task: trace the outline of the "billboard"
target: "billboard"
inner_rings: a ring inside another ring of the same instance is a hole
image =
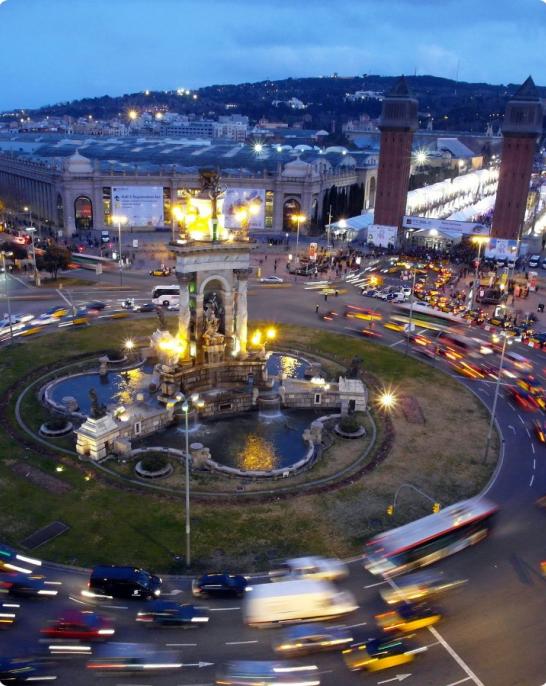
[[[265,226],[265,190],[261,189],[252,189],[228,188],[225,193],[223,205],[224,226],[229,229],[239,229],[243,228],[254,229],[263,229]]]
[[[489,235],[491,229],[476,222],[468,222],[453,220],[445,220],[434,218],[407,216],[403,216],[403,228],[424,229],[430,229],[459,231],[465,235]]]
[[[485,249],[485,254],[486,258],[501,259],[516,259],[518,255],[518,240],[491,238],[488,245]]]
[[[128,226],[148,226],[153,227],[164,224],[163,197],[163,186],[118,186],[112,188],[112,215],[121,215],[126,217]]]
[[[312,242],[309,246],[309,259],[312,263],[317,261],[317,257],[318,245],[316,242]]]
[[[397,236],[398,230],[396,226],[382,225],[370,224],[367,229],[367,243],[376,246],[387,247],[390,245],[395,246],[397,241]]]

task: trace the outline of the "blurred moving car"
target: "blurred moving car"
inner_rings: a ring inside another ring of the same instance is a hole
[[[516,386],[509,387],[508,392],[509,395],[521,409],[530,412],[535,412],[539,407],[537,400],[532,394]]]
[[[54,596],[58,595],[58,590],[52,587],[52,582],[50,582],[43,576],[18,573],[2,573],[0,576],[0,593],[5,593],[16,596],[27,597]]]
[[[332,321],[336,318],[339,317],[339,313],[330,310],[325,313],[321,315],[321,319],[325,321]]]
[[[161,267],[150,270],[149,275],[155,277],[167,277],[171,275],[172,271],[173,270],[169,267],[161,266]]]
[[[158,650],[154,646],[140,643],[108,643],[98,648],[93,656],[86,664],[86,668],[100,675],[105,674],[146,673],[150,679],[152,674],[176,671],[182,668],[182,661],[178,654],[171,650]]]
[[[274,641],[273,648],[275,652],[282,656],[290,657],[309,654],[317,652],[341,650],[351,644],[354,640],[350,631],[343,627],[333,627],[322,624],[304,624],[288,628],[283,631],[280,637]]]
[[[140,568],[126,566],[100,565],[93,568],[88,585],[89,590],[81,593],[92,596],[99,595],[111,597],[134,598],[152,598],[160,596],[162,579]]]
[[[320,686],[320,680],[317,666],[313,665],[306,666],[294,665],[287,663],[264,661],[241,661],[230,661],[219,669],[215,681],[216,685],[229,686],[272,686],[276,685],[289,686]]]
[[[156,600],[147,605],[146,609],[142,610],[137,613],[136,621],[146,623],[157,626],[166,627],[196,628],[209,622],[209,617],[206,609],[197,607],[190,604],[179,604],[174,601],[162,600]]]
[[[535,436],[540,443],[546,444],[546,420],[542,419],[536,420],[533,424],[533,428]]]
[[[56,619],[51,621],[48,625],[41,629],[41,634],[48,638],[56,638],[86,640],[88,641],[97,640],[106,640],[114,635],[115,631],[113,623],[111,619],[92,611],[67,609],[61,616]]]
[[[233,575],[226,573],[220,574],[207,574],[203,575],[197,579],[192,580],[192,593],[194,597],[208,596],[227,597],[243,597],[249,581],[243,575]]]
[[[417,648],[411,649],[408,644],[400,639],[393,639],[382,637],[369,639],[362,644],[343,651],[343,657],[346,665],[352,671],[364,670],[369,671],[377,671],[413,662],[416,652],[426,651],[426,648]]]
[[[260,283],[271,284],[279,284],[284,283],[284,279],[280,277],[275,275],[270,275],[272,276],[268,276],[260,278],[259,281]]]
[[[14,604],[8,603],[0,605],[0,629],[6,629],[14,625],[17,619],[16,614],[13,610],[19,605],[14,606]]]
[[[0,657],[0,683],[5,684],[22,684],[55,680],[56,676],[49,674],[45,671],[45,665],[40,661],[30,657]]]
[[[40,566],[43,564],[40,560],[19,554],[5,546],[0,546],[0,571],[5,570],[26,573],[31,573],[33,567]]]
[[[96,300],[88,303],[84,304],[85,309],[92,313],[101,311],[106,308],[106,303]]]
[[[300,557],[285,561],[278,569],[270,571],[269,575],[272,581],[281,579],[284,581],[290,578],[311,579],[330,581],[338,581],[344,579],[348,576],[348,568],[344,563],[337,559],[327,558],[316,556]]]
[[[142,313],[154,312],[157,308],[155,304],[153,303],[145,303],[134,307],[136,311]]]
[[[395,587],[387,586],[380,590],[380,595],[385,603],[389,605],[397,604],[403,602],[415,602],[435,598],[449,591],[451,591],[465,584],[466,580],[454,580],[439,574],[424,571],[405,575],[397,578]]]
[[[438,623],[442,618],[442,613],[437,609],[422,603],[401,602],[395,609],[376,615],[376,620],[379,627],[386,632],[390,632],[411,633],[418,630]]]

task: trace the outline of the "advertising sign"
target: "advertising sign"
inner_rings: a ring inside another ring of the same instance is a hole
[[[430,229],[459,231],[465,235],[489,235],[490,231],[488,227],[482,225],[474,222],[468,222],[453,220],[446,220],[434,218],[407,216],[404,216],[403,223],[404,228],[425,229]]]
[[[518,255],[518,240],[493,238],[489,240],[489,244],[485,249],[485,254],[486,258],[495,259],[510,259],[515,260]]]
[[[154,227],[164,224],[163,199],[163,187],[159,186],[118,186],[112,188],[112,214],[127,217],[127,226]]]
[[[380,225],[372,224],[368,226],[367,233],[367,243],[375,246],[386,247],[390,245],[395,246],[397,241],[397,226]]]
[[[318,245],[316,242],[312,242],[309,246],[309,260],[312,262],[316,262],[317,258],[317,255]]]
[[[225,193],[223,204],[224,226],[230,229],[263,229],[265,226],[265,190],[261,189],[252,189],[228,188]]]

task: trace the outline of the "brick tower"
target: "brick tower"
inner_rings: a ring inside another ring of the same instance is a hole
[[[543,112],[537,89],[531,77],[528,77],[507,105],[502,128],[503,145],[500,172],[492,226],[492,236],[507,239],[517,239],[523,225],[537,139],[542,131]]]
[[[395,226],[400,230],[406,206],[411,164],[413,134],[417,127],[417,100],[411,97],[405,78],[402,76],[383,100],[382,111],[379,124],[381,137],[374,223],[384,225]]]

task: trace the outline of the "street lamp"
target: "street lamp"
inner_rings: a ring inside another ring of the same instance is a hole
[[[500,361],[498,370],[494,396],[486,442],[483,458],[483,463],[487,463],[489,449],[492,436],[493,429],[500,388],[506,349],[507,345],[511,345],[513,341],[506,331],[501,331],[498,336],[493,336],[493,342],[497,342],[500,340],[499,336],[503,338],[503,343],[501,351]]]
[[[299,263],[299,243],[300,223],[305,222],[306,220],[306,215],[299,213],[291,215],[292,221],[296,222],[296,231],[297,229],[296,238],[296,254]]]
[[[39,287],[40,285],[40,280],[36,264],[36,258],[34,238],[34,234],[37,230],[33,227],[26,228],[27,233],[29,233],[31,237],[31,250],[33,259],[34,281],[36,286]]]
[[[190,510],[190,473],[189,464],[190,460],[189,447],[189,426],[188,417],[191,403],[199,408],[204,407],[204,401],[200,400],[198,394],[194,393],[190,397],[185,399],[181,407],[185,417],[185,505],[185,522],[186,544],[186,565],[188,568],[191,564],[191,533]],[[182,394],[177,394],[176,398],[179,402],[182,398]]]
[[[7,300],[8,314],[9,327],[10,335],[10,344],[14,343],[13,342],[13,328],[12,324],[11,301],[9,292],[8,281],[8,272],[6,266],[6,257],[10,257],[14,254],[11,252],[1,251],[2,263],[4,271],[4,283],[6,302]]]
[[[123,273],[122,250],[122,241],[121,226],[127,222],[127,217],[120,215],[113,215],[112,218],[113,223],[117,224],[118,230],[118,246],[119,258],[120,280],[120,286],[124,285],[123,284]]]
[[[392,390],[388,389],[383,389],[378,397],[377,401],[381,409],[382,409],[386,412],[393,410],[396,405],[398,401],[396,394]]]
[[[405,355],[409,354],[408,353],[409,347],[410,337],[413,327],[413,311],[415,300],[415,294],[414,296],[417,270],[414,265],[412,272],[412,284],[410,298],[411,298],[410,303],[409,321],[406,334],[406,340]],[[406,264],[406,268],[410,268],[412,266],[410,264]]]
[[[489,236],[475,236],[471,239],[472,243],[479,245],[478,246],[478,251],[476,261],[474,280],[474,285],[472,290],[472,294],[470,306],[470,310],[474,310],[475,303],[476,299],[476,293],[478,289],[480,259],[482,246],[489,242]]]

